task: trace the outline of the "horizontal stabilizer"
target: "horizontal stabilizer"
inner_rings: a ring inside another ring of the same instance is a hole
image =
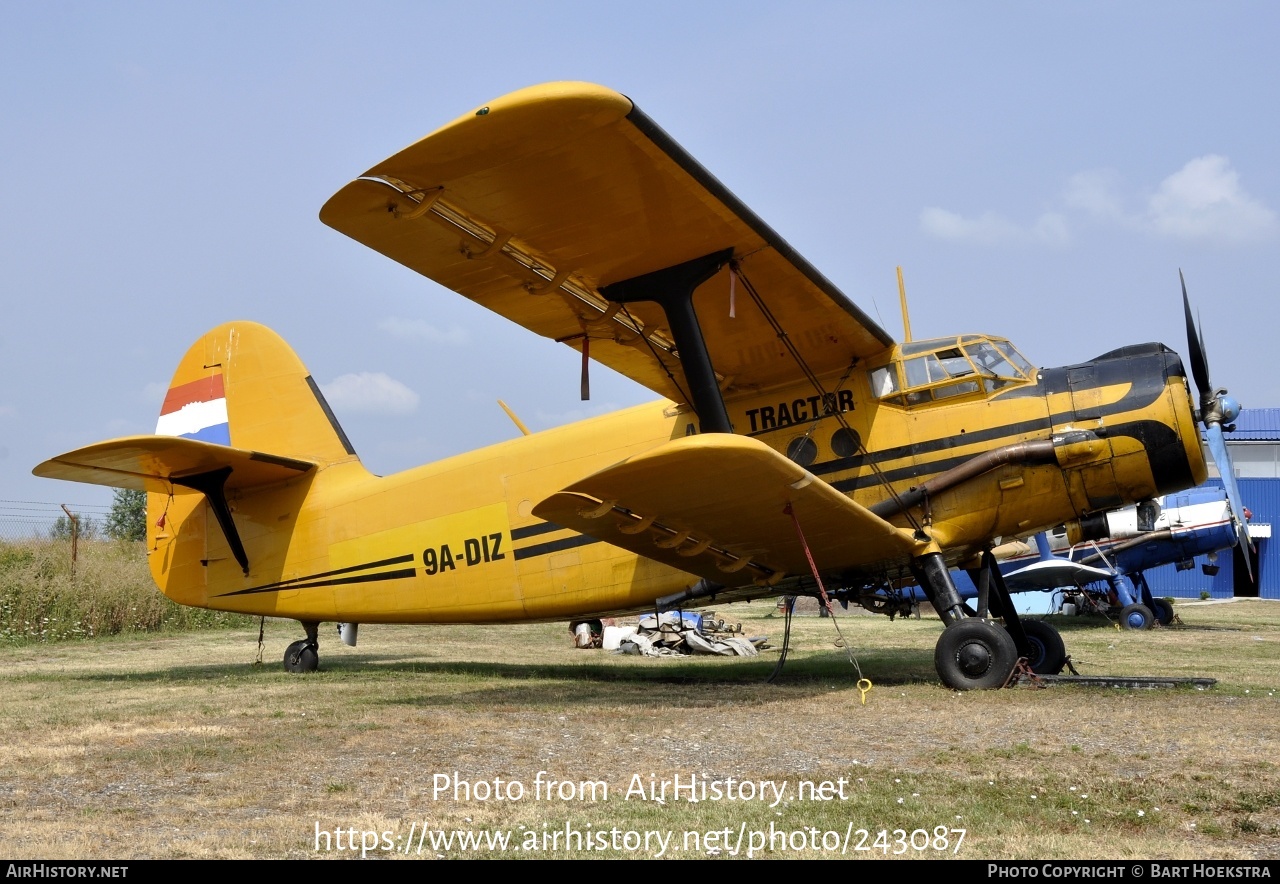
[[[172,493],[175,481],[229,467],[231,471],[223,487],[228,491],[268,485],[295,478],[315,468],[315,463],[179,437],[143,435],[105,441],[66,453],[41,463],[32,471],[36,476],[161,493]]]
[[[911,533],[885,521],[758,440],[729,434],[708,434],[678,439],[587,477],[538,504],[533,515],[726,586],[776,582],[784,576],[810,574],[804,548],[786,508],[789,503],[817,565],[822,572],[867,568],[908,555],[917,545]]]
[[[1061,587],[1078,586],[1100,581],[1105,581],[1116,575],[1114,571],[1090,566],[1062,559],[1038,561],[1017,570],[1004,575],[1004,581],[1008,589],[1012,591],[1048,590]]]

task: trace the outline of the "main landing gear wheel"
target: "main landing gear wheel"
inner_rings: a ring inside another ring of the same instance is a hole
[[[316,647],[305,638],[294,642],[287,647],[284,656],[284,669],[291,674],[315,672],[318,668],[318,653]]]
[[[1031,648],[1031,655],[1028,660],[1028,664],[1034,673],[1042,675],[1057,675],[1066,663],[1066,652],[1064,642],[1056,629],[1047,623],[1037,620],[1022,620],[1021,623]]]
[[[1122,627],[1127,629],[1138,630],[1148,629],[1155,620],[1152,610],[1141,603],[1134,603],[1123,608],[1120,614],[1119,621]]]
[[[1152,600],[1151,611],[1156,621],[1162,626],[1168,626],[1173,622],[1174,614],[1172,605],[1164,599],[1160,598],[1155,598]]]
[[[1003,687],[1011,677],[1019,656],[1013,639],[1004,629],[982,619],[970,618],[959,622],[945,629],[935,648],[935,666],[943,684],[955,690],[993,689]]]

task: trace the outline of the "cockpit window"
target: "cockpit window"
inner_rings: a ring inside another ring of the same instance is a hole
[[[1035,370],[1007,341],[975,335],[967,335],[960,338],[936,339],[903,344],[899,351],[903,371],[900,379],[893,364],[869,371],[873,395],[910,406],[981,392],[993,392],[1011,384],[1017,384],[1034,379]],[[898,384],[904,383],[900,392]]]
[[[906,372],[906,381],[908,388],[914,388],[945,379],[947,376],[937,358],[933,354],[905,360],[904,365]]]
[[[959,348],[949,348],[936,352],[936,356],[941,363],[948,376],[953,377],[959,377],[975,373],[974,369]]]
[[[1025,377],[1032,379],[1035,377],[1035,369],[1013,346],[1010,342],[998,339],[993,342],[1008,359],[1012,364],[1016,366]]]
[[[985,341],[978,344],[970,344],[965,347],[966,352],[982,374],[1006,378],[1012,378],[1022,377],[1019,372],[994,345]]]

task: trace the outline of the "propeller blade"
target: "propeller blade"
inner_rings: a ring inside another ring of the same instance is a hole
[[[1179,273],[1182,289],[1189,352],[1192,374],[1200,394],[1202,403],[1212,397],[1214,392],[1211,385],[1207,360],[1202,338],[1192,315],[1184,277],[1180,268]]]
[[[1180,268],[1179,273],[1181,284],[1192,374],[1200,393],[1200,419],[1204,426],[1207,444],[1226,491],[1236,529],[1237,539],[1245,558],[1246,569],[1251,581],[1253,577],[1250,556],[1254,549],[1249,533],[1233,465],[1224,438],[1223,423],[1229,424],[1236,419],[1240,410],[1239,403],[1227,395],[1227,389],[1217,390],[1212,387],[1205,348],[1197,324],[1193,319],[1184,276]]]
[[[1243,507],[1233,467],[1220,424],[1214,423],[1206,426],[1206,435],[1210,452],[1225,487],[1233,518],[1239,544],[1244,556],[1247,571],[1252,582],[1253,579],[1250,554],[1254,549],[1248,530],[1248,524],[1244,516]]]

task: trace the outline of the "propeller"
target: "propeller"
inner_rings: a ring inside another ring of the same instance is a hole
[[[1232,397],[1228,396],[1226,388],[1215,388],[1211,382],[1206,352],[1200,331],[1193,318],[1183,272],[1179,270],[1183,299],[1192,374],[1200,395],[1199,416],[1205,428],[1206,437],[1212,458],[1223,482],[1236,526],[1237,537],[1242,549],[1252,552],[1254,548],[1250,537],[1232,462],[1224,438],[1224,431],[1234,430],[1233,422],[1240,414],[1240,404]],[[1245,554],[1245,564],[1251,580],[1253,579],[1250,556]]]

